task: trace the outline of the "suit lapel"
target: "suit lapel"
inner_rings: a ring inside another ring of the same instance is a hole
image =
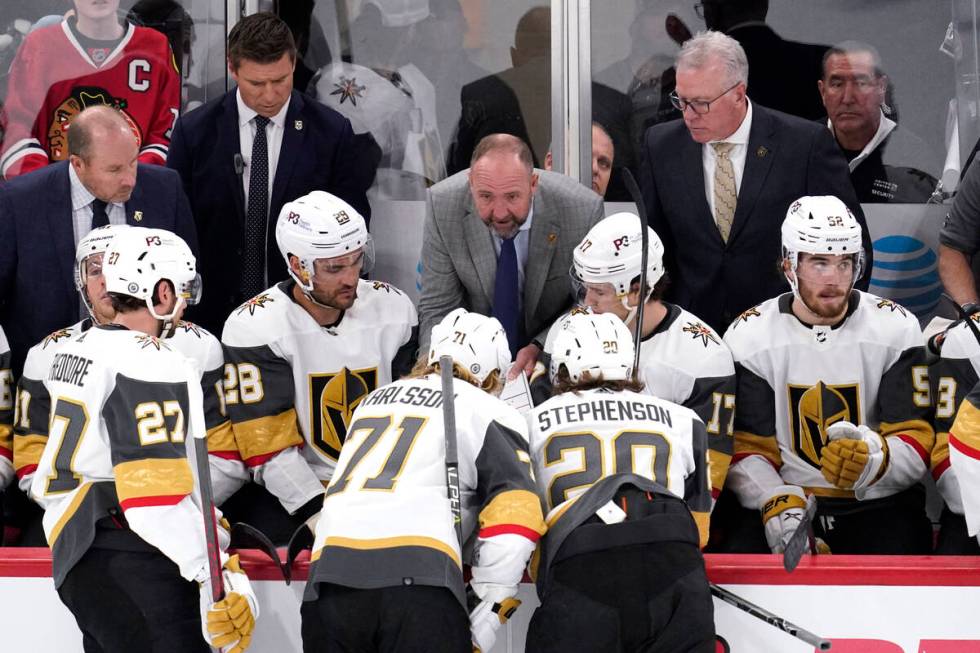
[[[144,196],[140,185],[137,183],[129,199],[125,204],[125,208],[126,224],[133,226],[143,226],[142,222],[145,216]]]
[[[758,105],[753,105],[753,117],[747,149],[741,185],[738,195],[736,209],[729,238],[729,242],[735,239],[746,223],[762,190],[775,155],[776,146],[770,116]]]
[[[467,185],[467,198],[466,209],[462,219],[464,236],[469,257],[474,266],[482,288],[487,298],[487,304],[492,306],[494,291],[497,258],[492,238],[489,231],[474,210]]]
[[[53,192],[47,193],[47,206],[45,211],[57,256],[60,275],[65,285],[66,295],[74,300],[77,296],[74,284],[73,264],[75,259],[74,224],[71,200],[71,188],[68,170],[69,162],[63,162],[51,167],[61,167],[61,170],[53,171],[52,180]]]
[[[237,89],[227,93],[222,103],[222,109],[225,114],[224,119],[217,120],[217,131],[216,149],[218,153],[217,162],[227,186],[236,190],[232,193],[235,201],[235,215],[241,228],[244,224],[245,213],[244,198],[244,189],[242,177],[236,170],[236,155],[250,156],[250,153],[242,153],[239,132],[237,102]]]
[[[284,203],[284,197],[287,181],[291,178],[294,165],[298,157],[298,153],[302,151],[304,137],[306,130],[302,128],[303,123],[301,119],[304,102],[300,94],[294,91],[291,95],[290,103],[287,111],[282,142],[279,156],[276,166],[276,173],[273,185],[270,207],[277,207]],[[279,216],[270,216],[270,221],[274,222]]]
[[[680,149],[681,163],[680,170],[691,171],[684,176],[685,184],[693,209],[692,213],[696,215],[696,219],[701,221],[706,233],[712,234],[711,238],[716,238],[719,244],[723,245],[720,234],[718,230],[705,193],[704,169],[702,151],[702,145],[692,140],[685,127],[683,137],[683,145]]]
[[[525,264],[524,287],[524,309],[525,325],[535,313],[547,278],[549,269],[559,240],[560,224],[558,217],[539,194],[539,198],[535,202],[535,210],[530,231],[527,260]]]

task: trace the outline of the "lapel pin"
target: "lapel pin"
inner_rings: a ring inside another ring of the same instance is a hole
[[[143,218],[143,212],[138,210],[134,212],[133,218],[135,222],[141,222]]]
[[[759,158],[763,158],[768,154],[769,150],[764,146],[759,146],[756,152],[756,156]]]
[[[294,122],[294,126],[295,130],[300,131],[303,129],[303,121],[301,120],[295,120]]]
[[[549,243],[553,243],[557,238],[557,234],[556,234],[552,232],[548,234],[547,239]]]

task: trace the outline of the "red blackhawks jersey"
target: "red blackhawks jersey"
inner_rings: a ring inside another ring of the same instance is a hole
[[[9,90],[5,107],[3,148],[0,157],[0,174],[7,179],[67,158],[67,131],[74,116],[91,105],[108,105],[119,109],[128,119],[140,142],[140,163],[165,164],[173,124],[178,114],[180,99],[180,81],[174,59],[165,36],[154,30],[127,24],[121,42],[101,61],[92,59],[75,37],[67,21],[58,24],[39,29],[27,35],[11,65],[8,81]]]

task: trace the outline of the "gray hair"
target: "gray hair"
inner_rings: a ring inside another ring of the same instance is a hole
[[[712,63],[711,59],[718,59],[725,69],[728,84],[733,85],[740,82],[746,84],[748,80],[748,62],[744,51],[738,41],[720,32],[712,30],[708,30],[699,33],[685,42],[677,56],[676,61],[676,69],[685,68],[700,69],[706,67]]]
[[[830,57],[835,55],[848,57],[854,54],[865,53],[871,55],[875,75],[879,77],[884,74],[879,53],[872,45],[864,42],[853,40],[847,40],[834,45],[827,50],[824,55],[822,61],[822,76],[826,75],[827,69],[827,63]]]

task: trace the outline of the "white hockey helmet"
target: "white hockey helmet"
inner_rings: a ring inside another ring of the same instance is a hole
[[[848,207],[836,196],[804,196],[792,203],[782,224],[781,230],[783,257],[789,260],[794,276],[787,278],[795,294],[798,294],[798,285],[795,279],[800,253],[832,255],[854,255],[854,273],[852,284],[862,276],[864,262],[864,255],[862,237],[862,228]]]
[[[282,206],[276,225],[276,241],[292,277],[307,294],[313,292],[314,260],[341,257],[363,249],[362,271],[366,273],[373,267],[374,257],[373,242],[363,217],[345,201],[324,191],[314,191]],[[298,257],[302,274],[298,277],[289,266],[289,255]]]
[[[107,245],[103,261],[103,272],[107,292],[130,296],[143,300],[154,318],[165,321],[173,320],[182,304],[191,305],[198,303],[201,295],[201,279],[196,269],[196,259],[185,241],[170,231],[138,227],[129,227],[118,232]],[[160,280],[168,280],[173,284],[177,298],[173,310],[167,315],[158,315],[153,305],[154,290]]]
[[[451,312],[432,328],[428,356],[428,364],[435,364],[442,355],[450,355],[454,361],[471,374],[482,384],[493,370],[498,370],[501,376],[507,372],[511,359],[510,351],[505,331],[497,319],[457,308]]]
[[[575,291],[580,301],[584,298],[584,285],[588,283],[610,283],[627,308],[626,300],[631,284],[640,274],[642,262],[642,240],[641,221],[635,213],[621,212],[607,217],[593,226],[573,252],[573,265],[570,273]],[[651,228],[647,227],[649,236],[647,271],[647,284],[651,289],[664,274],[663,258],[665,249],[659,237]]]
[[[634,347],[631,333],[622,320],[610,313],[600,314],[579,313],[569,316],[564,329],[557,334],[551,353],[550,376],[553,382],[563,365],[573,383],[578,383],[586,372],[595,380],[601,375],[604,380],[626,380],[631,377],[634,360]]]
[[[94,316],[92,304],[87,294],[86,287],[87,270],[85,266],[88,258],[93,255],[104,254],[114,236],[124,230],[129,228],[129,225],[106,225],[89,231],[79,242],[76,248],[74,278],[76,287],[90,315]]]

